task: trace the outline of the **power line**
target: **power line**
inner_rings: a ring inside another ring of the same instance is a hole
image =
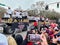
[[[46,4],[49,5],[59,3],[60,3],[60,1],[58,2],[57,2]]]

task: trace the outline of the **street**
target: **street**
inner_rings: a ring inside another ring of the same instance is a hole
[[[25,39],[27,32],[27,31],[24,32],[18,33],[22,35],[23,39]]]

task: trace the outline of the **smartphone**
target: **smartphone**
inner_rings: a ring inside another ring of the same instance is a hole
[[[37,42],[35,41],[40,41],[40,34],[29,34],[28,37],[28,41]]]

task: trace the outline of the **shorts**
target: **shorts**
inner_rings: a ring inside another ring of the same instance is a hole
[[[22,20],[22,18],[18,18],[18,20]]]
[[[12,14],[8,14],[11,16],[12,16]]]
[[[41,20],[41,22],[44,22],[44,20]]]
[[[4,19],[8,20],[10,18],[1,18]]]
[[[27,16],[23,16],[22,19],[27,19]]]
[[[36,20],[29,20],[29,22],[36,22]]]
[[[35,25],[34,29],[38,29],[37,25],[36,27]]]

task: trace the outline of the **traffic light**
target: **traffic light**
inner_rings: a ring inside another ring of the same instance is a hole
[[[59,8],[59,3],[57,3],[57,8]]]
[[[48,5],[46,5],[45,10],[48,10],[49,9]]]

